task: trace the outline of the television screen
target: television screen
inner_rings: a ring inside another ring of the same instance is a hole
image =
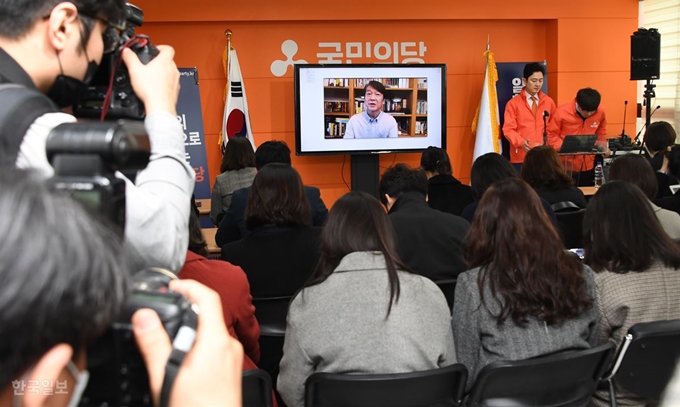
[[[295,65],[296,155],[344,154],[362,154],[400,152],[419,152],[430,146],[445,148],[446,134],[446,68],[445,64],[397,65],[376,64],[368,65],[305,65]]]

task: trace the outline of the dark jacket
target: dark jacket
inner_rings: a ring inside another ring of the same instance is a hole
[[[552,205],[553,204],[561,202],[569,201],[575,204],[580,208],[585,208],[587,204],[584,193],[577,187],[571,186],[572,187],[554,188],[534,188],[539,197],[543,199]]]
[[[243,269],[248,279],[252,296],[256,298],[271,297],[291,296],[301,289],[313,270],[317,259],[318,245],[321,228],[315,227],[297,227],[293,228],[275,227],[266,227],[255,230],[243,239],[221,246],[221,258]]]
[[[470,185],[464,185],[452,175],[437,175],[432,177],[428,181],[428,205],[432,208],[444,212],[450,213],[454,215],[460,216],[465,207],[474,201]]]
[[[222,246],[228,243],[234,242],[244,237],[249,235],[251,231],[246,228],[244,214],[247,202],[248,195],[250,191],[250,187],[235,190],[232,195],[231,204],[224,215],[216,233],[215,239],[217,246]],[[305,186],[305,192],[311,207],[311,226],[323,226],[328,211],[323,201],[320,196],[320,192],[318,188],[314,187]]]
[[[411,270],[434,281],[438,281],[455,278],[466,269],[463,260],[463,239],[470,225],[461,217],[433,209],[428,206],[423,195],[417,192],[409,192],[401,195],[390,209],[389,215],[397,236],[399,256]]]

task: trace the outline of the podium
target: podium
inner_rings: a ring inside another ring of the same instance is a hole
[[[593,157],[596,163],[599,155],[604,168],[604,152],[596,151],[592,151],[590,152],[580,152],[558,153],[566,174],[575,180],[575,186],[589,186],[593,184],[589,178],[582,183],[580,177],[582,172],[590,171],[590,169],[586,169],[585,164],[585,157]],[[605,180],[607,177],[607,170],[605,173]],[[574,173],[578,173],[575,178]]]

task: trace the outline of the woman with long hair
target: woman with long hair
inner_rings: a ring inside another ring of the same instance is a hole
[[[252,184],[256,174],[255,161],[255,156],[252,144],[247,137],[232,137],[227,144],[222,159],[220,169],[221,174],[216,177],[212,190],[211,209],[210,217],[215,225],[219,225],[221,220],[231,203],[232,193],[236,190],[248,187]]]
[[[421,167],[425,172],[428,179],[428,205],[434,209],[460,216],[464,208],[474,201],[472,193],[471,187],[463,184],[452,175],[451,165],[449,157],[446,151],[442,148],[430,146],[423,153],[421,157]]]
[[[319,261],[310,280],[302,291],[296,295],[289,308],[283,357],[278,380],[278,390],[288,407],[304,407],[304,384],[309,375],[318,372],[333,372],[359,374],[400,373],[433,369],[456,363],[452,332],[449,324],[450,312],[441,290],[429,279],[408,271],[397,256],[396,239],[389,218],[376,198],[362,192],[350,192],[338,200],[331,209],[321,236]]]
[[[680,319],[680,248],[664,231],[653,211],[648,199],[637,186],[623,181],[611,181],[602,186],[589,202],[584,219],[584,262],[594,269],[600,315],[599,343],[604,343],[610,340],[620,344],[630,327],[637,323],[661,320]],[[617,390],[617,401],[626,406],[643,406],[649,401]],[[609,392],[597,392],[595,400],[600,405],[609,405]]]
[[[452,322],[458,359],[468,368],[468,388],[472,384],[482,368],[492,362],[502,360],[519,360],[566,350],[585,349],[595,345],[598,320],[593,273],[574,256],[565,251],[558,233],[543,209],[539,198],[530,186],[520,179],[514,178],[495,183],[484,194],[467,237],[468,247],[465,259],[470,270],[459,275],[456,287]]]
[[[532,149],[526,154],[521,171],[521,175],[522,179],[532,186],[539,196],[551,204],[568,201],[573,203],[581,208],[586,208],[586,200],[584,194],[579,188],[574,186],[574,181],[565,171],[557,151],[553,147],[547,146],[539,146]]]

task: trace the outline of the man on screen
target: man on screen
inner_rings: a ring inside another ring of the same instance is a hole
[[[358,138],[396,138],[398,135],[398,126],[396,120],[389,114],[387,114],[382,111],[384,103],[385,88],[383,84],[377,81],[370,81],[365,87],[365,91],[364,112],[353,115],[348,122],[344,137],[345,139]]]
[[[597,89],[585,88],[578,91],[575,100],[558,107],[548,127],[548,144],[559,151],[566,135],[591,135],[595,134],[598,136],[596,144],[597,150],[609,155],[608,148],[605,111],[600,104],[601,97]],[[589,186],[593,185],[595,159],[593,155],[562,156],[562,161],[567,171],[571,173],[578,186]]]

